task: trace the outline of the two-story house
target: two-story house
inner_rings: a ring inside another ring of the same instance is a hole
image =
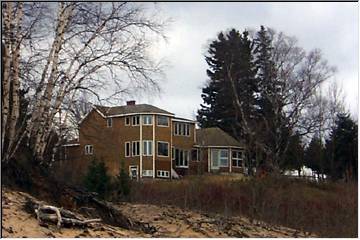
[[[62,164],[71,164],[71,171],[76,173],[76,177],[82,176],[85,172],[90,161],[94,158],[104,161],[111,175],[117,175],[122,165],[132,178],[171,178],[180,175],[219,171],[234,172],[240,172],[244,169],[243,154],[243,145],[218,128],[195,129],[195,121],[177,117],[172,113],[148,104],[137,104],[133,101],[128,101],[126,105],[114,107],[95,106],[82,120],[79,124],[79,139],[65,144]]]

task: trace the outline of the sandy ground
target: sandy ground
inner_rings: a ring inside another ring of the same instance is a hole
[[[291,229],[279,226],[271,226],[261,222],[253,222],[248,219],[240,217],[229,218],[225,219],[217,215],[211,215],[201,214],[190,211],[185,211],[175,207],[167,206],[159,206],[140,204],[133,204],[125,203],[119,205],[125,215],[129,216],[139,221],[148,223],[156,228],[156,232],[152,234],[148,234],[138,231],[132,231],[102,223],[95,223],[90,227],[85,229],[73,228],[61,228],[59,231],[54,225],[44,226],[40,226],[34,215],[29,214],[23,210],[27,194],[25,193],[3,189],[2,194],[2,237],[65,237],[69,238],[80,237],[177,237],[248,237],[314,237],[306,233]]]

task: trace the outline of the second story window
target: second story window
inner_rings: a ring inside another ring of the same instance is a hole
[[[138,141],[133,141],[132,144],[132,156],[139,156],[140,154],[140,142]]]
[[[169,155],[169,143],[165,142],[160,142],[159,140],[158,145],[158,156],[163,156],[168,157]]]
[[[143,115],[142,118],[143,124],[146,125],[152,125],[152,119],[153,119],[151,115]]]
[[[130,117],[125,117],[125,126],[130,126]]]
[[[181,136],[190,136],[190,125],[186,123],[182,123],[176,122],[174,125],[174,135]]]
[[[132,125],[134,126],[138,126],[140,123],[140,116],[138,115],[134,116],[132,118]]]
[[[85,155],[92,155],[93,153],[93,146],[91,145],[85,145]]]
[[[108,118],[107,121],[107,127],[112,127],[112,118]]]
[[[153,141],[149,140],[144,140],[143,143],[143,156],[152,156],[152,147],[153,147],[152,145]]]
[[[131,146],[130,142],[125,142],[125,157],[130,157],[131,155]]]
[[[169,125],[169,118],[165,116],[157,116],[157,125],[160,126],[164,126],[168,127]]]

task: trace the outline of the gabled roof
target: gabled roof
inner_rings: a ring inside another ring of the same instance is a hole
[[[218,127],[210,127],[212,128],[207,128],[197,129],[196,132],[196,144],[202,146],[215,146],[220,147],[218,146],[244,147],[244,144],[241,143]]]
[[[98,105],[94,105],[95,108],[99,111],[106,117],[107,117],[130,114],[140,113],[154,113],[168,115],[174,115],[174,114],[149,104],[138,104],[134,105],[129,105],[110,107],[102,106]]]

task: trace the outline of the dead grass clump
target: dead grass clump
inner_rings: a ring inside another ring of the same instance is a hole
[[[136,183],[132,188],[131,201],[136,202],[147,203],[159,205],[166,204],[203,212],[218,213],[228,216],[236,216],[240,215],[274,224],[278,224],[314,233],[324,237],[357,237],[357,184],[335,183],[315,183],[297,179],[268,177],[263,179],[237,180],[232,179],[227,181],[223,179],[214,181],[208,176],[199,176],[177,181],[152,181]]]

